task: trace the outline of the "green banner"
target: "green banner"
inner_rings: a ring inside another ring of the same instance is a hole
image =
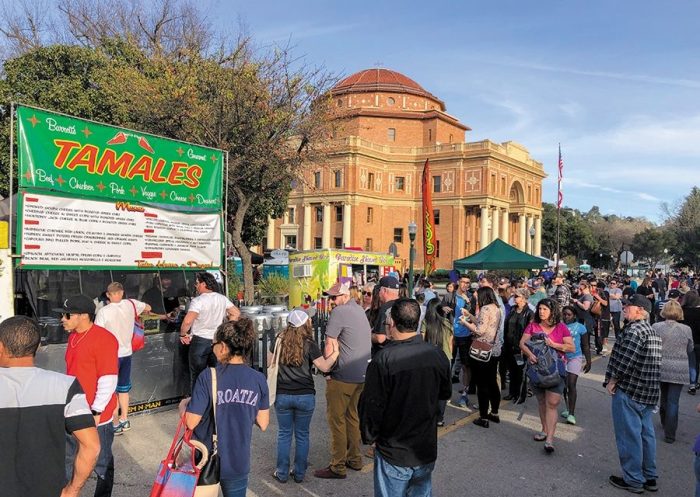
[[[67,116],[25,106],[17,106],[20,187],[56,191],[79,197],[88,197],[145,203],[170,210],[208,212],[220,210],[222,205],[224,155],[222,151]]]

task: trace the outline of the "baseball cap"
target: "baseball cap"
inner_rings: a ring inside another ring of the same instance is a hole
[[[336,282],[333,286],[323,293],[327,296],[349,295],[350,293],[349,289],[350,285],[349,283]]]
[[[398,290],[399,288],[399,282],[395,277],[391,276],[386,276],[381,278],[379,282],[379,286],[382,288],[386,288]]]
[[[287,318],[287,323],[292,326],[299,327],[305,324],[309,320],[309,315],[301,309],[296,309],[291,311]]]
[[[678,298],[681,296],[681,292],[677,289],[671,289],[668,294],[668,298]]]
[[[57,312],[64,313],[70,313],[81,314],[85,313],[90,314],[94,314],[96,310],[95,304],[92,299],[84,295],[76,295],[65,300],[62,308],[55,309]]]
[[[634,294],[627,299],[623,300],[623,304],[626,305],[636,306],[642,308],[648,312],[651,312],[652,307],[651,302],[648,298],[643,295],[639,294]]]

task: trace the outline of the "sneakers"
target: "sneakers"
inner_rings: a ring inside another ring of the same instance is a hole
[[[488,420],[484,418],[478,418],[473,421],[473,424],[484,428],[489,428],[489,420]]]
[[[130,421],[126,420],[127,421],[120,421],[118,425],[114,426],[114,435],[120,435],[127,431],[131,430]]]
[[[456,405],[461,408],[467,408],[468,404],[468,397],[466,394],[462,394],[464,395],[461,395]]]
[[[696,385],[691,385],[688,390],[688,393],[691,395],[696,395],[696,389],[697,391]]]
[[[575,415],[568,415],[566,419],[567,424],[576,425],[576,420],[574,416]]]
[[[658,487],[656,481],[656,479],[649,479],[651,480],[647,480],[643,485],[643,488],[648,491],[652,492],[656,492],[658,491]]]
[[[625,482],[623,478],[613,475],[609,477],[609,481],[612,486],[625,490],[632,493],[639,494],[643,493],[645,487],[635,487]]]
[[[283,484],[287,483],[288,480],[286,479],[282,479],[277,471],[275,471],[274,473],[273,471],[272,477],[278,482]]]
[[[500,418],[498,414],[490,413],[487,415],[487,419],[492,422],[497,423],[497,424],[500,423]]]
[[[561,417],[567,419],[569,415],[569,411],[567,410],[565,410],[561,412]]]

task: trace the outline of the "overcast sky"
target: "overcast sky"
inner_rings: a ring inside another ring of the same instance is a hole
[[[557,146],[561,142],[565,165],[564,205],[586,211],[597,204],[602,212],[661,219],[660,202],[674,203],[686,195],[700,176],[700,2],[679,0],[669,2],[598,0],[574,2],[545,0],[433,2],[358,0],[351,2],[289,0],[208,0],[206,10],[215,24],[235,27],[240,16],[259,45],[292,42],[309,63],[322,65],[340,76],[379,66],[400,71],[446,102],[448,112],[472,128],[466,140],[518,141],[529,149],[533,158],[543,163],[548,176],[544,185],[544,201],[556,202]]]

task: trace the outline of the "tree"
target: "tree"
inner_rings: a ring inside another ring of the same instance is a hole
[[[667,230],[661,227],[653,227],[636,234],[631,245],[632,252],[638,260],[647,260],[651,268],[655,268],[657,263],[664,257],[664,250],[669,248],[670,242]]]
[[[292,57],[290,46],[264,51],[255,50],[249,37],[242,35],[233,40],[215,34],[201,14],[189,4],[172,0],[162,0],[148,7],[138,3],[114,0],[96,3],[83,0],[63,0],[58,6],[60,20],[40,18],[36,12],[26,8],[14,16],[5,15],[6,49],[13,50],[16,56],[5,63],[8,75],[2,83],[3,94],[8,98],[85,118],[90,118],[225,150],[229,159],[226,216],[232,241],[243,262],[246,300],[254,298],[250,246],[260,243],[269,216],[278,217],[283,212],[294,179],[303,184],[306,168],[323,158],[332,120],[330,99],[325,96],[335,79],[321,68],[313,68]],[[47,71],[46,78],[33,68],[35,59],[50,56],[60,59],[60,71]],[[8,131],[9,113],[5,108],[3,133]],[[64,41],[64,45],[39,46],[57,39]],[[29,68],[36,81],[22,75]],[[79,54],[76,64],[71,57],[63,54]],[[8,69],[18,68],[11,78]]]
[[[693,267],[698,271],[700,268],[700,190],[697,186],[692,188],[690,192],[672,215],[668,223],[668,227],[673,239],[674,243],[672,247],[672,251],[677,264],[682,266],[685,265]]]

